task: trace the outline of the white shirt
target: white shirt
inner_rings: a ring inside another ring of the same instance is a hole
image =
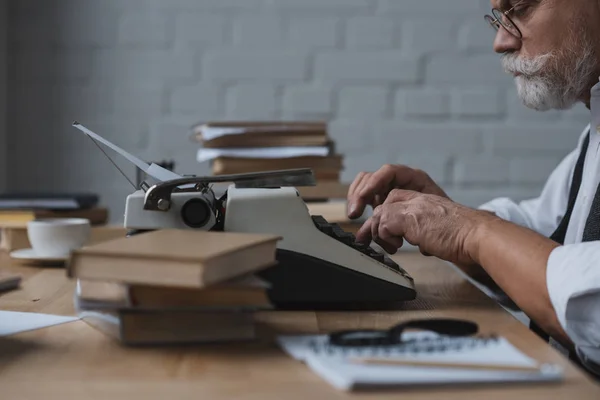
[[[600,181],[600,82],[591,90],[591,122],[581,135],[577,147],[563,159],[549,177],[539,197],[517,203],[507,198],[499,198],[482,205],[481,209],[492,211],[501,218],[531,229],[548,237],[554,232],[566,211],[573,173],[585,137],[589,132],[590,140],[586,155],[581,184],[563,245],[554,249],[549,258],[547,265],[546,281],[551,301],[562,327],[573,342],[584,365],[597,372],[600,365],[600,241],[581,242],[586,221]]]

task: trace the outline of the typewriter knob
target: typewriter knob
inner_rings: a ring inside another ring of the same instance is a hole
[[[189,200],[185,203],[181,209],[181,217],[185,224],[193,228],[200,228],[207,224],[210,220],[210,216],[214,212],[206,201],[200,198],[194,198]]]
[[[168,200],[164,199],[159,199],[157,205],[159,210],[163,211],[167,211],[168,210],[170,206],[170,202]]]

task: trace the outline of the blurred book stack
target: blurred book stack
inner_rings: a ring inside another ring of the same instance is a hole
[[[281,238],[273,235],[219,232],[171,230],[167,229],[137,234],[127,238],[111,240],[74,251],[67,265],[67,275],[78,282],[75,298],[78,313],[83,321],[125,345],[160,345],[247,340],[254,338],[256,334],[254,312],[272,308],[267,294],[268,284],[256,276],[256,272],[276,264],[275,252],[277,243]]]
[[[343,156],[335,152],[335,144],[328,135],[327,124],[323,122],[275,121],[259,121],[249,122],[240,121],[236,122],[214,122],[193,126],[193,139],[202,144],[197,157],[197,162],[211,162],[212,175],[221,175],[301,168],[312,168],[317,182],[317,187],[298,188],[305,200],[322,200],[338,198],[345,198],[348,187],[341,182],[341,173],[344,169]]]
[[[109,210],[105,207],[99,205],[99,195],[92,193],[77,193],[73,192],[53,193],[40,193],[11,192],[0,194],[0,249],[7,251],[30,247],[26,229],[28,222],[36,219],[59,218],[81,218],[88,219],[93,227],[107,226],[109,219]]]
[[[4,193],[0,195],[0,225],[20,224],[24,224],[34,219],[49,218],[84,218],[89,219],[92,225],[101,225],[106,223],[108,219],[108,212],[107,208],[98,206],[99,199],[99,195],[88,193]]]

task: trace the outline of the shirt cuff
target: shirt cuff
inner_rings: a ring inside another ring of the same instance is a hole
[[[502,198],[498,198],[481,205],[478,208],[479,210],[493,212],[497,216],[502,219],[509,221],[511,221],[510,214],[507,210],[510,208],[511,204],[510,200]]]
[[[576,350],[577,356],[582,366],[590,372],[597,377],[600,377],[600,350],[596,348],[587,348],[577,347]]]

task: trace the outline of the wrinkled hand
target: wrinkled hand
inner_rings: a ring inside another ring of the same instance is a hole
[[[366,172],[360,172],[350,186],[347,198],[348,204],[348,217],[352,219],[360,217],[364,212],[366,206],[370,205],[374,208],[384,203],[390,192],[395,189],[401,189],[414,191],[427,194],[432,194],[444,197],[448,197],[444,191],[423,171],[402,165],[388,165],[382,167],[374,173]]]
[[[394,254],[403,244],[404,240],[420,249],[422,254],[434,256],[458,264],[471,264],[476,261],[474,255],[477,251],[478,227],[489,219],[495,217],[489,214],[463,206],[444,197],[431,194],[425,194],[412,191],[395,189],[390,192],[382,205],[377,206],[374,210],[373,216],[368,219],[356,234],[356,241],[363,243],[368,243],[372,240],[379,244],[387,253]]]

